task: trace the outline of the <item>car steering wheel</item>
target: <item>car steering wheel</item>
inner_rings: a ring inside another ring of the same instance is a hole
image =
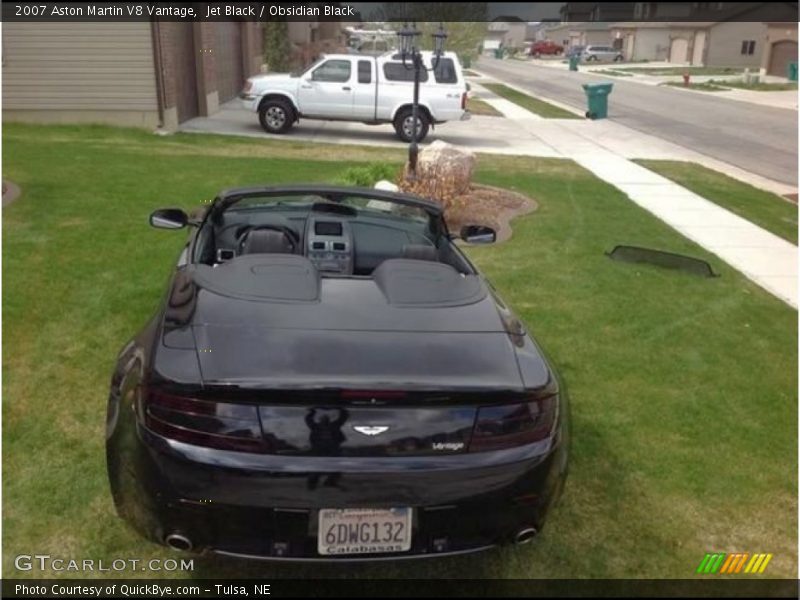
[[[244,227],[238,234],[236,243],[237,255],[241,255],[244,243],[247,237],[251,232],[261,230],[271,230],[281,232],[289,239],[292,249],[292,253],[295,252],[300,243],[300,235],[292,228],[287,226],[271,224],[265,225],[254,225]]]

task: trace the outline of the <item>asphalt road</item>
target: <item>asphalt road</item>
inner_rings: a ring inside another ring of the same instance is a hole
[[[615,84],[609,102],[609,119],[631,128],[681,145],[749,171],[795,187],[798,181],[798,111],[767,107],[739,101],[715,97],[713,93],[703,94],[628,82],[621,78],[606,78]],[[517,61],[482,58],[476,68],[482,72],[515,85],[545,99],[551,99],[585,110],[586,100],[581,84],[602,82],[600,77]]]

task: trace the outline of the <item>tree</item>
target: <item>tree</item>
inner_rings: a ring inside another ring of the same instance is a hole
[[[445,50],[454,52],[460,57],[468,57],[473,60],[477,58],[481,44],[486,36],[486,22],[460,22],[444,22],[443,26],[447,36],[445,44]],[[420,37],[420,43],[423,49],[432,51],[433,41],[432,34],[439,28],[439,22],[428,22],[418,23],[418,27],[422,33]]]
[[[291,48],[288,33],[288,23],[285,21],[276,21],[270,20],[265,23],[264,32],[264,58],[269,70],[275,72],[285,72],[290,70]]]
[[[488,2],[478,2],[459,3],[451,2],[427,2],[423,3],[413,2],[384,2],[373,13],[375,20],[388,21],[393,29],[400,29],[405,20],[416,22],[418,28],[422,33],[419,42],[423,50],[432,50],[431,34],[437,30],[441,21],[448,36],[444,49],[454,52],[461,57],[467,57],[474,59],[478,56],[481,45],[486,35],[488,16]]]

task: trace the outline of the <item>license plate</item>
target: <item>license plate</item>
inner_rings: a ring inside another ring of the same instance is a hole
[[[319,511],[318,548],[319,554],[327,556],[357,554],[391,553],[408,551],[411,546],[411,524],[412,512],[410,508],[393,508],[391,509],[323,509]]]

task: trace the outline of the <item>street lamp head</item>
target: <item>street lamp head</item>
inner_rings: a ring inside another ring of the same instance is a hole
[[[445,42],[447,37],[447,35],[443,27],[443,23],[440,22],[439,28],[436,32],[432,34],[434,45],[434,55],[438,57],[442,55],[444,51]]]
[[[413,24],[409,26],[408,22],[404,22],[403,26],[397,33],[399,40],[400,48],[400,52],[404,59],[411,56],[415,51],[417,45],[416,40],[420,34],[420,33]]]

